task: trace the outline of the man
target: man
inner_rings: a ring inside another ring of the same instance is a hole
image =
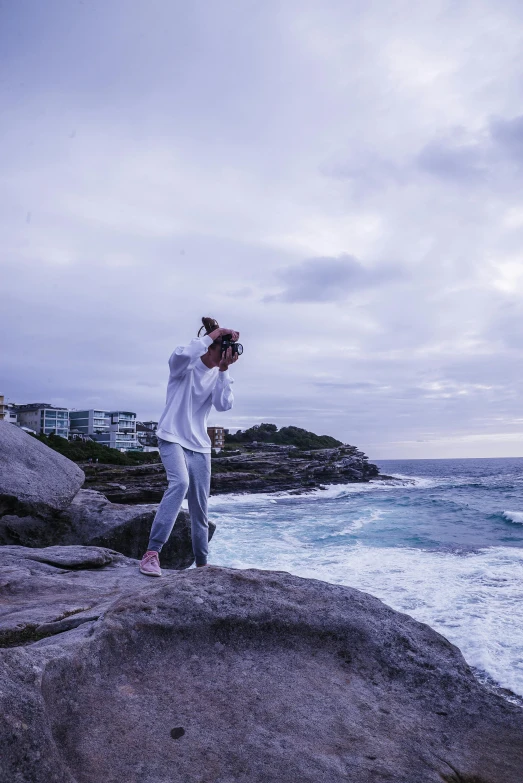
[[[160,419],[157,431],[160,455],[167,473],[168,487],[159,506],[151,530],[148,548],[141,561],[140,572],[149,576],[162,576],[158,555],[169,537],[186,494],[188,499],[193,549],[197,567],[207,566],[208,548],[208,532],[207,505],[210,488],[211,466],[210,462],[211,444],[206,429],[208,416],[212,405],[219,411],[227,411],[233,407],[232,379],[227,369],[239,358],[237,352],[233,357],[231,347],[222,356],[221,343],[222,335],[230,335],[233,342],[238,340],[239,332],[232,329],[220,328],[215,320],[202,318],[206,334],[191,341],[188,346],[176,348],[169,361],[170,373],[167,390],[166,406]]]

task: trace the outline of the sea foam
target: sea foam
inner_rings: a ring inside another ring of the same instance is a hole
[[[510,522],[517,524],[523,524],[523,512],[519,511],[509,511],[507,510],[502,512],[503,518]]]

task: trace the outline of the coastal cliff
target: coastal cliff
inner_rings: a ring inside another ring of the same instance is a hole
[[[347,445],[331,448],[304,450],[293,447],[266,443],[244,446],[240,449],[222,451],[211,459],[211,494],[271,492],[280,491],[305,491],[320,488],[325,485],[367,481],[380,475],[376,465],[369,463],[366,455],[355,447]],[[160,464],[129,466],[82,464],[86,476],[85,487],[102,492],[112,503],[155,503],[160,501],[167,486],[164,467]]]

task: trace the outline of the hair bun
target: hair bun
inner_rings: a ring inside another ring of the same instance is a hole
[[[201,321],[203,325],[200,328],[198,332],[198,338],[204,328],[207,335],[208,334],[218,328],[219,328],[219,324],[215,319],[208,317],[202,317]]]

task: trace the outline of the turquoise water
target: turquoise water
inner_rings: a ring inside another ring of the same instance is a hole
[[[232,495],[211,497],[210,517],[218,526],[211,545],[211,562],[226,566],[284,570],[296,575],[349,585],[373,594],[389,605],[431,625],[460,648],[468,662],[483,676],[523,697],[523,459],[378,461],[381,471],[395,478],[363,484],[336,485],[305,495]]]

